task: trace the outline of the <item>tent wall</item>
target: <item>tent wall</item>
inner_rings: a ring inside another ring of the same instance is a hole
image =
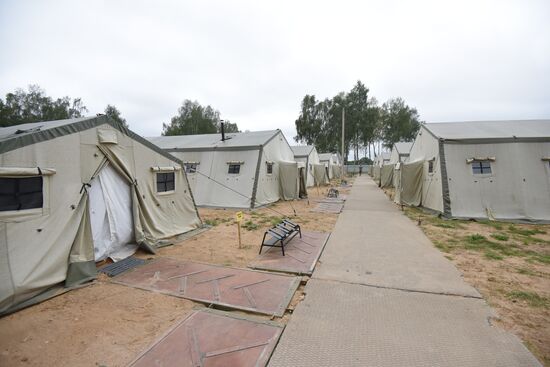
[[[281,131],[276,136],[269,141],[263,148],[262,152],[262,156],[259,168],[258,182],[256,194],[256,205],[263,205],[275,202],[282,198],[279,179],[280,169],[279,165],[281,161],[294,161],[294,154]],[[267,162],[273,163],[273,167],[272,174],[267,174]]]
[[[328,181],[326,166],[323,164],[314,164],[313,166],[314,178],[314,182],[316,186],[320,186],[328,184],[329,180]]]
[[[444,212],[443,201],[443,192],[441,174],[441,163],[439,153],[439,140],[435,137],[422,126],[411,149],[409,160],[411,162],[420,161],[424,161],[423,165],[422,199],[422,206],[440,212]],[[433,171],[429,173],[430,160],[432,163]]]
[[[424,167],[424,161],[417,161],[413,162],[400,163],[398,168],[394,172],[395,197],[394,201],[399,204],[403,204],[411,206],[420,206],[422,202],[423,173]]]
[[[380,172],[380,187],[383,188],[388,188],[393,187],[393,175],[395,167],[395,164],[386,164],[381,167]]]
[[[293,200],[299,198],[299,183],[299,168],[297,162],[289,161],[280,161],[278,165],[280,191],[281,199],[286,200]]]
[[[201,206],[245,208],[250,208],[253,192],[256,172],[260,152],[257,148],[253,150],[219,150],[201,151],[169,152],[184,162],[200,162],[196,169],[201,173],[188,173],[188,179],[195,199],[196,205]],[[228,174],[228,162],[232,161],[237,162],[245,162],[241,165],[239,174]]]
[[[455,217],[478,218],[491,218],[508,220],[517,219],[550,221],[550,162],[541,160],[545,157],[550,157],[550,142],[516,142],[514,143],[452,144],[445,144],[445,153],[451,204],[451,214]],[[491,174],[485,175],[473,175],[472,166],[465,161],[474,157],[495,157],[495,161],[491,163]]]
[[[200,220],[194,206],[187,182],[181,169],[176,176],[176,193],[162,196],[156,193],[156,177],[150,168],[154,166],[161,167],[178,166],[178,163],[130,138],[108,124],[66,135],[9,151],[0,155],[0,167],[41,167],[55,169],[56,173],[43,177],[44,204],[42,209],[32,209],[32,214],[5,212],[0,212],[0,250],[2,261],[9,263],[9,270],[1,263],[0,273],[0,314],[66,280],[74,284],[93,274],[86,274],[85,268],[95,272],[93,247],[89,223],[87,194],[82,183],[88,183],[103,162],[105,156],[98,148],[98,136],[110,135],[116,137],[117,144],[103,144],[118,151],[118,157],[130,167],[134,178],[143,195],[141,207],[147,210],[134,214],[147,215],[135,225],[148,222],[141,230],[147,238],[161,238],[183,233],[200,225]]]

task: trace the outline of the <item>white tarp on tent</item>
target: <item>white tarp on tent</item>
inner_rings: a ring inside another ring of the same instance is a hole
[[[125,258],[133,254],[137,249],[137,245],[133,244],[134,240],[134,235],[132,213],[132,203],[130,186],[110,165],[106,165],[92,182],[88,191],[89,195],[89,208],[94,250],[95,261],[100,261],[109,257],[115,261]]]

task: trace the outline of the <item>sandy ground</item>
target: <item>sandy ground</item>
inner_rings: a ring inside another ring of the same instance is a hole
[[[103,275],[89,286],[71,291],[49,300],[0,319],[0,366],[125,366],[143,350],[163,334],[170,326],[190,313],[193,308],[203,305],[187,300],[110,283],[109,278]],[[199,209],[201,219],[213,226],[209,230],[177,244],[160,249],[157,255],[138,253],[138,257],[149,258],[158,256],[232,266],[243,267],[257,255],[264,230],[286,215],[301,225],[303,230],[332,231],[338,215],[319,213],[310,211],[316,204],[315,200],[327,195],[328,188],[309,189],[309,199],[291,202],[280,202],[267,207],[251,211],[244,211],[241,249],[238,244],[235,216],[237,210],[209,209]],[[286,324],[295,306],[303,299],[302,285],[294,296],[285,317],[276,320]],[[350,189],[340,189],[343,194]]]
[[[447,258],[452,261],[463,274],[465,280],[479,291],[498,315],[492,322],[512,332],[523,340],[526,345],[544,365],[550,366],[550,225],[515,224],[491,221],[482,222],[455,220],[444,220],[415,208],[405,208],[405,214],[418,223],[437,248],[444,252]],[[393,194],[392,190],[385,190],[390,198]]]

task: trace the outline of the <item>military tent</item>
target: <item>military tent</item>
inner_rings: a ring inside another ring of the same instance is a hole
[[[96,261],[110,257],[116,260],[132,254],[138,246],[153,252],[161,239],[173,236],[198,228],[201,224],[186,177],[180,161],[106,116],[97,116],[65,120],[24,124],[0,129],[0,313],[7,313],[42,300],[56,293],[61,285],[72,287],[94,278],[96,274]]]
[[[240,208],[254,208],[274,202],[282,198],[280,180],[281,171],[279,165],[281,161],[294,161],[293,153],[286,139],[280,130],[262,131],[237,133],[211,134],[150,137],[150,141],[183,161],[197,206]]]
[[[513,121],[481,121],[446,123],[431,123],[422,125],[410,152],[409,162],[423,161],[421,193],[421,206],[440,212],[449,217],[464,218],[485,218],[503,220],[532,221],[550,221],[550,120],[518,120]],[[411,190],[402,182],[403,189]]]
[[[294,157],[294,160],[299,163],[300,167],[305,167],[306,175],[306,186],[309,187],[314,186],[316,183],[314,169],[314,165],[319,165],[320,163],[319,156],[315,147],[313,146],[291,146]]]
[[[393,145],[392,150],[390,154],[389,162],[390,164],[394,164],[400,162],[406,162],[408,159],[413,142],[398,142]]]

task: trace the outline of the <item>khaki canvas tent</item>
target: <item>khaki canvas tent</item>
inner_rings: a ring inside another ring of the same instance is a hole
[[[289,189],[295,181],[297,173],[290,173],[290,169],[281,169],[281,162],[294,162],[292,151],[286,139],[280,130],[233,133],[226,133],[222,139],[222,134],[211,134],[151,137],[147,139],[183,161],[197,206],[240,208],[254,208],[278,201],[282,198],[291,199],[298,199],[298,194]],[[282,195],[281,190],[281,174],[290,174],[282,179],[287,189]]]
[[[110,257],[116,260],[132,254],[138,246],[153,252],[161,239],[180,234],[200,227],[201,223],[180,161],[106,116],[99,116],[19,125],[0,129],[0,315],[51,297],[63,286],[72,287],[94,278],[96,274],[95,261]]]
[[[335,170],[335,167],[338,167],[336,162],[337,158],[336,154],[330,153],[319,153],[319,160],[321,164],[323,164],[326,168],[327,174],[329,179],[331,179],[335,177],[338,177],[336,173],[340,172]]]
[[[372,175],[375,182],[380,186],[381,180],[381,169],[383,165],[389,163],[390,157],[390,153],[386,152],[382,152],[382,153],[375,157],[374,161],[373,162]]]
[[[324,165],[321,165],[317,151],[314,146],[291,146],[294,158],[294,159],[300,166],[305,168],[306,182],[306,187],[311,187],[315,185],[324,185],[327,181],[320,172],[325,172]],[[317,181],[315,172],[317,169]],[[319,167],[315,168],[316,164]]]
[[[421,128],[410,151],[409,162],[400,166],[409,169],[410,177],[401,172],[401,201],[405,192],[418,194],[406,198],[414,205],[419,205],[440,212],[449,217],[464,218],[485,218],[503,220],[532,221],[550,221],[550,120],[525,120],[521,121],[487,121],[425,124]],[[418,168],[421,163],[422,167],[421,175]]]
[[[394,164],[400,162],[405,162],[408,160],[410,152],[413,142],[398,142],[393,145],[390,155],[389,163]]]

